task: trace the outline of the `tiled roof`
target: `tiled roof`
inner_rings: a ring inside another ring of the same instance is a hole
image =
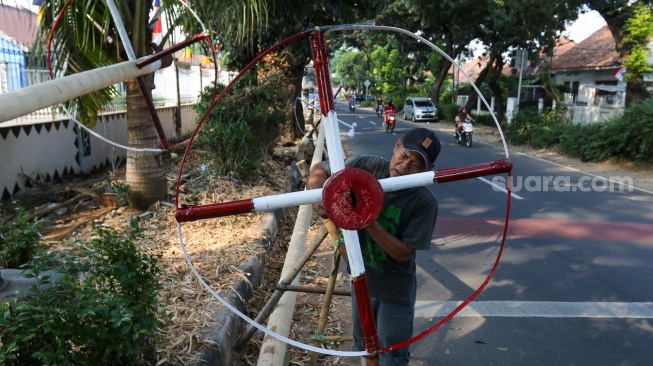
[[[32,45],[36,37],[38,27],[36,14],[26,9],[13,7],[4,5],[0,5],[0,37],[7,39],[29,49]]]
[[[621,60],[616,49],[616,44],[610,31],[606,25],[584,40],[574,46],[569,50],[554,58],[552,67],[554,70],[559,69],[593,68],[602,67],[617,67],[621,65]]]
[[[476,81],[480,73],[486,66],[489,60],[489,56],[478,57],[465,64],[460,67],[473,81]],[[504,65],[502,71],[503,75],[512,76],[512,71],[509,63],[504,61]],[[461,71],[460,76],[460,83],[470,83]],[[456,66],[452,65],[448,72],[453,73]]]

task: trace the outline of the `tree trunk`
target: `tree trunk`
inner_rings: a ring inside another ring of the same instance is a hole
[[[448,74],[448,72],[452,65],[451,61],[444,57],[443,56],[437,67],[438,71],[433,87],[429,90],[428,95],[434,102],[437,106],[440,102],[441,89]],[[446,51],[451,57],[455,59],[459,52],[454,50],[453,42],[453,38],[449,31],[447,33],[447,47]],[[453,72],[456,72],[455,67]]]
[[[289,64],[285,72],[286,78],[288,82],[285,92],[286,102],[286,122],[282,126],[280,136],[283,142],[291,142],[302,136],[302,131],[304,128],[305,122],[303,112],[303,106],[301,102],[297,101],[297,97],[301,97],[302,87],[302,81],[306,64],[305,60],[300,59],[287,54],[286,60]]]
[[[500,123],[505,120],[505,112],[504,99],[498,80],[502,74],[503,66],[503,60],[501,57],[497,57],[494,61],[494,65],[488,65],[489,68],[491,66],[490,72],[488,74],[488,79],[487,83],[492,93],[492,95],[495,99],[496,108],[497,112],[498,110],[497,117]]]
[[[146,209],[152,204],[159,200],[165,199],[167,195],[167,185],[162,160],[161,153],[145,152],[127,150],[126,183],[129,187],[129,200],[132,207],[142,210]],[[137,80],[127,80],[127,116],[128,146],[136,148],[159,148],[159,140],[149,114]],[[144,79],[153,79],[151,75]]]
[[[480,87],[487,77],[489,73],[493,63],[494,63],[495,57],[491,55],[490,58],[485,67],[480,73],[474,83],[480,90]],[[478,97],[474,89],[472,89],[465,107],[469,113],[476,104]]]

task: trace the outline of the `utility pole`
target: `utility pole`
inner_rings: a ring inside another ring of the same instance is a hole
[[[520,97],[522,82],[522,78],[524,70],[524,58],[526,54],[526,50],[521,49],[516,51],[516,57],[519,61],[519,65],[518,69],[520,70],[519,79],[518,91],[517,100],[517,110],[519,110]]]

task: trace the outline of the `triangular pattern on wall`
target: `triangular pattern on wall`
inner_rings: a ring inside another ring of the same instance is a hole
[[[15,126],[10,128],[16,138],[20,135],[21,127],[22,126]]]
[[[19,192],[21,188],[20,187],[17,182],[15,182],[14,189],[12,195],[14,195]]]
[[[40,132],[43,126],[43,124],[35,124],[34,127],[38,135],[39,133],[40,135]]]
[[[0,134],[4,140],[5,139],[6,139],[8,134],[10,131],[10,129],[8,128],[0,128]]]
[[[76,135],[78,134],[78,130],[79,128],[77,124],[73,125],[73,131]]]
[[[62,172],[62,177],[64,177],[70,174],[68,172],[68,167],[64,167],[63,171]]]
[[[45,123],[44,125],[45,127],[47,132],[51,132],[50,131],[52,127],[53,123]]]
[[[57,121],[53,122],[55,129],[58,131],[61,124],[61,121]]]
[[[58,170],[55,169],[55,170],[53,178],[54,181],[58,181],[62,178],[61,177],[59,173]]]
[[[23,128],[24,130],[26,135],[29,136],[30,133],[33,125],[24,125]]]
[[[51,181],[51,177],[49,173],[46,173],[45,177],[44,178],[44,182],[49,183]]]
[[[11,196],[10,192],[8,191],[6,187],[3,189],[2,198],[0,199],[4,200],[8,200]]]
[[[80,154],[78,150],[75,156],[75,159],[78,166],[81,165],[80,162]]]
[[[70,121],[68,120],[63,120],[62,122],[65,128],[67,129],[68,127],[68,125]]]

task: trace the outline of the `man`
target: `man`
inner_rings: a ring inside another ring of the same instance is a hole
[[[425,186],[384,193],[384,203],[380,216],[368,227],[358,232],[372,306],[381,347],[392,346],[412,337],[414,312],[416,295],[416,250],[429,249],[437,215],[437,199]],[[441,147],[440,142],[432,131],[422,128],[417,128],[408,132],[394,144],[392,159],[388,160],[374,156],[363,156],[347,159],[345,166],[366,170],[378,179],[401,176],[432,170]],[[367,365],[406,365],[411,357],[407,346],[397,350],[366,359]],[[312,167],[308,184],[310,189],[321,188],[329,175],[328,161]],[[354,350],[365,350],[355,295],[352,290],[352,312],[354,327]],[[314,206],[317,213],[323,217],[327,217],[324,208],[319,204]]]

